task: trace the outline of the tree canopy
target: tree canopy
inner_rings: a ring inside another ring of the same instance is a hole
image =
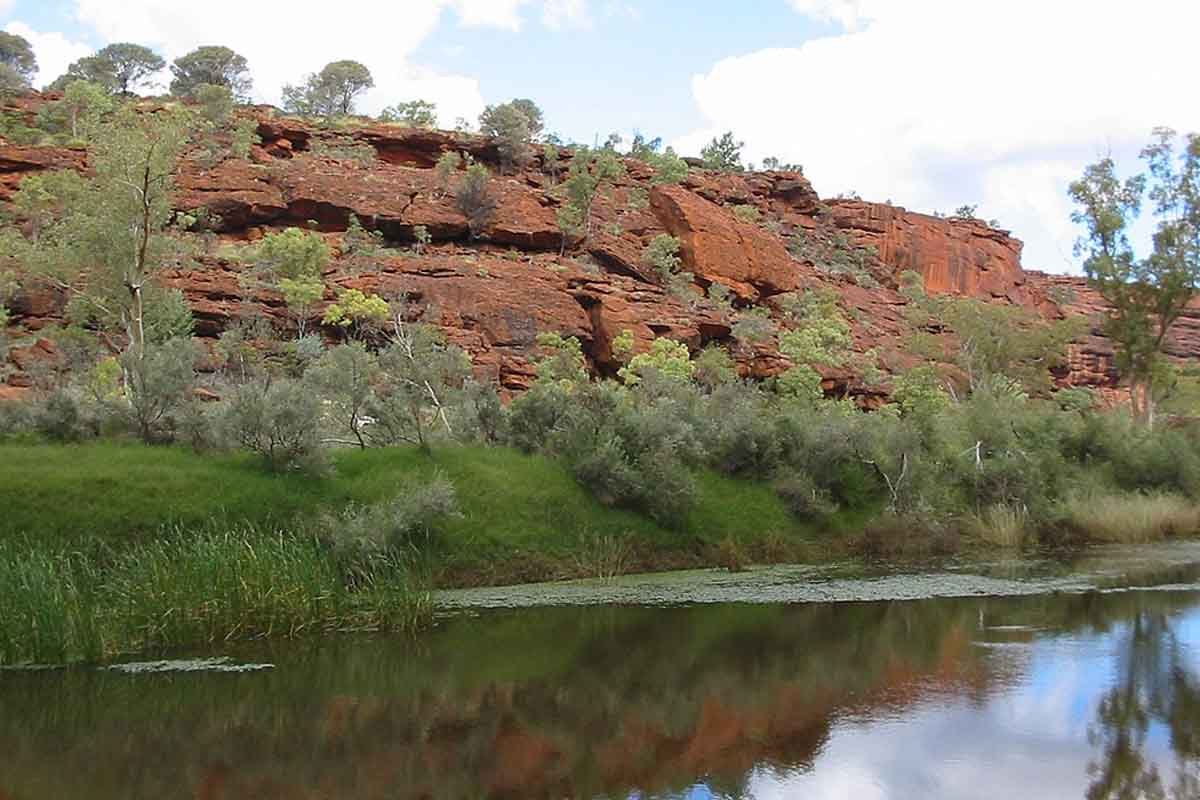
[[[202,46],[176,59],[171,66],[173,79],[170,85],[171,93],[178,96],[194,96],[198,89],[205,85],[222,86],[228,88],[236,99],[244,101],[248,99],[252,84],[246,59],[229,48],[222,46]]]
[[[71,80],[85,80],[102,86],[112,93],[130,94],[134,88],[146,83],[149,78],[166,67],[164,59],[147,47],[133,43],[124,42],[110,44],[90,56],[77,60],[70,65],[66,74],[55,81],[50,88],[63,89]]]
[[[1131,386],[1134,415],[1148,423],[1153,422],[1154,384],[1163,371],[1162,351],[1168,333],[1195,293],[1200,275],[1200,133],[1184,136],[1182,151],[1176,152],[1177,132],[1167,128],[1155,129],[1153,142],[1140,152],[1148,171],[1120,180],[1114,160],[1109,156],[1087,167],[1080,179],[1070,184],[1069,193],[1077,207],[1071,218],[1086,231],[1076,244],[1076,253],[1085,257],[1084,268],[1088,278],[1112,308],[1105,322],[1105,331],[1116,343],[1118,367]],[[1157,223],[1150,254],[1138,259],[1128,233],[1148,196]]]
[[[328,117],[353,113],[357,97],[375,85],[373,77],[367,67],[353,60],[342,60],[327,64],[319,73],[309,75],[301,86],[286,85],[283,90],[283,103],[286,111],[303,115]]]
[[[28,87],[37,71],[37,61],[31,45],[25,38],[8,32],[0,31],[0,89],[16,90]]]

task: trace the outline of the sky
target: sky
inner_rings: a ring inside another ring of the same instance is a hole
[[[1200,106],[1194,90],[1194,31],[1200,28],[1200,3],[1183,0],[580,0],[292,0],[286,6],[230,0],[0,0],[0,27],[30,39],[40,64],[37,86],[54,80],[72,61],[114,41],[134,41],[154,48],[169,60],[207,43],[228,45],[249,59],[257,101],[277,103],[282,84],[298,82],[330,61],[351,58],[368,65],[377,83],[359,105],[367,113],[416,97],[435,101],[442,125],[476,117],[485,105],[529,96],[545,111],[547,129],[570,141],[601,142],[612,132],[660,137],[682,154],[693,155],[713,136],[732,129],[750,162],[769,156],[800,164],[822,197],[851,193],[928,213],[970,204],[1026,242],[1024,266],[1052,272],[1079,272],[1066,187],[1087,164],[1111,153],[1126,172],[1138,169],[1137,155],[1156,125],[1200,131]]]

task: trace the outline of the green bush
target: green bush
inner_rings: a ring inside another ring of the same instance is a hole
[[[297,470],[320,474],[328,468],[319,433],[322,405],[321,399],[304,385],[295,380],[257,380],[235,388],[225,402],[221,422],[226,438],[233,443],[259,455],[268,469],[275,472]]]
[[[437,533],[444,522],[462,515],[455,488],[445,475],[438,471],[428,480],[410,485],[390,500],[380,504],[351,506],[340,513],[326,516],[322,524],[322,538],[329,545],[344,568],[349,579],[358,585],[368,581],[382,566],[407,561],[412,555],[427,552],[437,545]]]

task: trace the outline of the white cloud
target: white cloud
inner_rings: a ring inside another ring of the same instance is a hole
[[[59,32],[42,33],[34,30],[23,22],[14,21],[5,26],[6,32],[24,37],[32,47],[38,63],[38,71],[32,82],[35,87],[41,87],[63,74],[71,63],[91,53],[93,49],[88,44],[69,40]]]
[[[827,196],[854,189],[870,200],[890,199],[915,210],[949,210],[964,203],[979,203],[981,216],[996,218],[1026,241],[1026,266],[1063,271],[1074,235],[1065,194],[1066,183],[1106,149],[1135,153],[1154,125],[1167,124],[1182,130],[1200,130],[1200,105],[1193,101],[1192,35],[1200,23],[1200,4],[1153,0],[1137,3],[1097,3],[1092,0],[1010,0],[1004,3],[975,0],[791,0],[797,10],[841,22],[848,30],[792,48],[764,50],[721,61],[693,80],[693,97],[710,124],[676,141],[677,149],[694,154],[714,134],[730,128],[747,143],[747,156],[757,161],[768,154],[803,164],[818,191]]]
[[[557,30],[568,28],[591,28],[592,21],[586,0],[545,0],[542,17],[543,24],[550,29]]]

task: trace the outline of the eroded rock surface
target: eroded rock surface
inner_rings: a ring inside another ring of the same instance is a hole
[[[254,108],[260,141],[246,160],[228,157],[214,164],[196,151],[183,159],[177,177],[177,208],[209,211],[206,254],[162,273],[165,282],[184,291],[197,319],[197,336],[211,340],[237,319],[266,317],[283,333],[292,325],[280,296],[253,279],[253,265],[238,259],[239,247],[283,226],[302,225],[322,232],[338,252],[351,215],[383,235],[386,246],[375,258],[337,258],[325,276],[327,303],[341,287],[410,295],[473,359],[478,372],[513,393],[533,381],[539,331],[579,337],[596,373],[614,374],[611,340],[628,328],[642,351],[658,336],[670,336],[696,349],[712,343],[728,347],[744,375],[773,376],[790,365],[771,341],[750,346],[731,339],[736,314],[758,305],[782,320],[775,298],[784,293],[828,286],[837,291],[860,354],[874,349],[883,372],[902,370],[916,362],[906,351],[905,298],[895,290],[902,271],[921,273],[930,292],[966,295],[1034,308],[1047,318],[1083,313],[1093,318],[1090,330],[1071,346],[1069,369],[1055,378],[1060,385],[1088,385],[1113,393],[1116,382],[1111,343],[1099,333],[1104,304],[1081,280],[1022,270],[1020,241],[977,220],[943,219],[884,204],[838,199],[825,204],[800,173],[721,174],[694,168],[680,185],[654,185],[651,167],[626,159],[626,175],[597,197],[587,237],[563,238],[555,217],[563,201],[555,186],[570,156],[564,149],[552,164],[539,152],[520,173],[501,174],[495,142],[479,136],[374,124],[351,130],[325,130]],[[14,347],[8,387],[27,386],[32,363],[53,356],[53,346],[37,333],[60,318],[65,298],[59,290],[29,282],[11,302]],[[440,155],[456,150],[492,167],[496,215],[474,241],[447,185],[442,184],[433,167]],[[818,216],[827,207],[835,226],[854,246],[874,249],[869,283],[799,259],[788,249],[793,234],[820,235]],[[54,169],[87,170],[83,149],[19,146],[0,140],[0,201],[8,201],[24,176]],[[647,244],[663,232],[680,239],[683,268],[696,278],[688,291],[670,290],[642,257]],[[1177,326],[1168,350],[1180,360],[1200,355],[1200,302]],[[844,370],[825,374],[827,391],[853,393],[865,406],[881,403],[880,387],[864,387],[858,377]],[[716,282],[731,288],[736,311],[705,300],[705,290]],[[31,116],[42,99],[35,95],[13,101],[12,110]],[[416,254],[413,242],[420,226],[433,241]],[[758,221],[748,222],[733,211],[738,205],[756,208]]]

